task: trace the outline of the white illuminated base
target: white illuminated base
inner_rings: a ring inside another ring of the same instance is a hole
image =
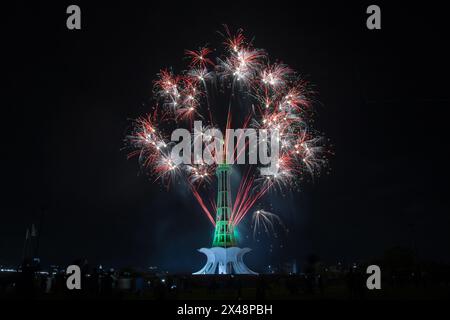
[[[247,267],[243,261],[243,256],[248,252],[252,250],[250,248],[228,247],[230,248],[216,247],[210,248],[202,248],[197,251],[204,253],[207,257],[207,261],[204,267],[200,271],[193,273],[194,275],[209,274],[250,274],[257,275],[257,273],[251,270]]]

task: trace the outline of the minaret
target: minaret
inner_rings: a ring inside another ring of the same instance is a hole
[[[209,274],[251,274],[256,275],[257,273],[249,269],[245,264],[243,260],[244,255],[252,250],[248,248],[239,248],[237,245],[234,226],[231,221],[232,208],[230,174],[231,176],[231,166],[228,164],[219,164],[216,170],[216,174],[218,178],[217,205],[216,220],[213,243],[211,248],[202,248],[198,250],[207,256],[207,261],[203,268],[197,272],[193,273],[194,275]]]
[[[216,174],[218,178],[217,204],[216,221],[213,243],[212,247],[224,247],[224,248],[236,246],[236,240],[234,226],[230,222],[232,210],[231,191],[230,177],[231,173],[231,166],[227,164],[219,164],[216,170]]]

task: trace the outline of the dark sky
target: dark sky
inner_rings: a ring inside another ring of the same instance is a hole
[[[331,139],[336,154],[331,160],[332,173],[304,186],[303,192],[271,201],[290,228],[290,233],[282,239],[259,242],[243,241],[255,250],[247,258],[256,271],[264,264],[296,258],[301,261],[312,252],[328,262],[359,260],[382,255],[387,248],[416,244],[419,258],[449,261],[449,205],[447,181],[447,110],[449,106],[449,49],[445,10],[437,5],[428,3],[415,6],[408,1],[397,6],[382,4],[382,30],[370,31],[365,26],[367,3],[355,4],[340,2],[332,6],[326,3],[297,2],[297,6],[275,2],[270,4],[235,2],[196,2],[182,7],[176,2],[159,5],[117,4],[82,4],[82,31],[68,31],[65,26],[67,4],[19,5],[4,10],[3,71],[6,95],[2,95],[2,177],[0,239],[0,264],[17,264],[20,260],[26,226],[39,221],[41,208],[46,208],[41,239],[41,256],[44,264],[65,264],[83,256],[91,262],[114,266],[140,266],[157,265],[175,271],[194,271],[202,266],[203,257],[195,249],[211,244],[212,229],[189,194],[180,190],[171,193],[139,174],[137,160],[127,160],[122,147],[131,119],[147,113],[154,75],[163,67],[181,68],[183,51],[220,40],[216,32],[224,22],[232,28],[242,27],[247,35],[256,37],[254,43],[306,76],[317,89],[317,127]],[[266,253],[272,243],[273,253]]]

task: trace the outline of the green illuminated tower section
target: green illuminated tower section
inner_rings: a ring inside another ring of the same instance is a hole
[[[213,247],[231,247],[236,246],[236,240],[234,227],[229,223],[231,218],[231,188],[230,184],[231,166],[227,164],[219,164],[216,170],[216,174],[218,178],[217,208],[216,217],[216,223],[213,242]]]

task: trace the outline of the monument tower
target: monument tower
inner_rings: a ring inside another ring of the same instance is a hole
[[[243,261],[243,256],[252,249],[247,248],[241,248],[237,247],[237,242],[234,225],[230,222],[232,211],[231,184],[230,179],[232,166],[228,164],[219,164],[216,170],[216,174],[218,179],[216,219],[212,248],[202,248],[198,250],[207,256],[207,261],[204,267],[199,271],[193,274],[257,274],[248,268]]]
[[[213,247],[232,247],[236,245],[236,240],[234,226],[230,223],[231,215],[231,186],[230,182],[231,168],[229,164],[220,164],[215,171],[218,178],[217,204],[216,221],[213,243]]]

